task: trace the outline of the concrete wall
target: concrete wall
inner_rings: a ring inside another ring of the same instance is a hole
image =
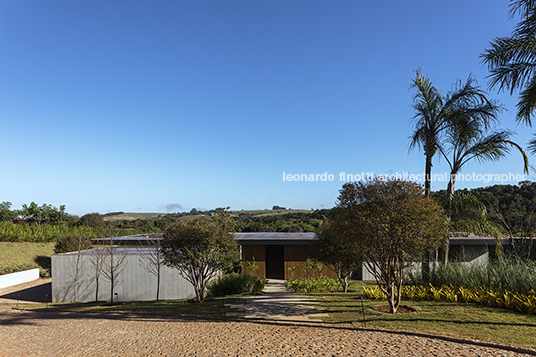
[[[0,288],[4,288],[28,282],[39,279],[39,269],[38,268],[14,273],[2,275],[0,277]]]
[[[125,254],[124,269],[117,278],[118,284],[114,289],[119,301],[131,301],[156,300],[157,278],[145,269],[141,255],[135,254]],[[70,302],[74,301],[75,292],[73,279],[76,254],[75,253],[52,255],[52,302]],[[161,267],[160,300],[185,299],[195,298],[195,292],[191,284],[181,277],[177,269],[165,267]],[[95,269],[90,261],[91,254],[82,254],[82,260],[81,277],[78,283],[78,301],[95,301],[96,286]],[[110,301],[111,294],[110,287],[110,282],[102,275],[99,280],[99,288],[98,301]],[[115,259],[123,255],[116,252]]]

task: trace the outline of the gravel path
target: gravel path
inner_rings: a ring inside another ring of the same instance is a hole
[[[497,348],[453,342],[440,339],[393,333],[328,327],[321,325],[312,326],[281,324],[273,322],[227,321],[204,319],[153,317],[115,314],[36,312],[13,309],[14,305],[0,304],[0,356],[286,356],[480,356],[523,356],[524,354]],[[5,292],[0,289],[0,299],[4,298]]]

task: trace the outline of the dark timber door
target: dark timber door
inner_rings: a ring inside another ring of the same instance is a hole
[[[285,276],[284,271],[284,246],[280,245],[267,245],[266,248],[265,263],[266,261],[266,278],[270,279],[284,279]]]

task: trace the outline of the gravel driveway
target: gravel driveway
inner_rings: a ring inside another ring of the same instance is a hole
[[[0,356],[288,356],[522,356],[527,354],[502,349],[405,334],[329,327],[322,325],[309,326],[283,324],[274,322],[228,321],[201,318],[153,317],[118,314],[36,312],[13,309],[14,304],[5,304],[6,290],[0,290]],[[18,294],[12,291],[8,294]]]

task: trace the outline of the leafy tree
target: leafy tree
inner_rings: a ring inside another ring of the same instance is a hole
[[[443,95],[434,86],[428,77],[421,74],[420,70],[417,71],[410,88],[417,90],[413,100],[413,108],[415,112],[413,119],[415,127],[413,133],[410,137],[410,148],[419,147],[423,149],[426,158],[425,165],[425,195],[429,198],[431,190],[431,176],[432,160],[439,149],[444,133],[452,124],[455,118],[465,117],[477,120],[486,128],[492,121],[497,120],[498,108],[496,104],[488,100],[485,92],[476,87],[474,78],[470,76],[464,85],[460,82],[452,92]]]
[[[213,213],[211,217],[213,221],[222,226],[224,230],[231,232],[236,232],[240,229],[239,224],[231,215],[230,211],[230,207],[223,208],[217,208]]]
[[[156,227],[161,230],[165,230],[168,226],[177,222],[177,221],[174,217],[170,216],[166,216],[164,217],[159,219],[154,222],[155,227]]]
[[[12,203],[7,201],[4,201],[0,203],[0,221],[7,221],[11,222],[16,219],[16,212],[12,211],[11,209]]]
[[[21,209],[15,212],[25,220],[29,223],[38,225],[45,224],[61,224],[69,221],[70,217],[65,211],[65,205],[62,205],[58,208],[55,207],[49,204],[44,204],[41,206],[32,201],[29,205],[23,204]]]
[[[79,251],[80,250],[86,250],[92,248],[91,241],[88,237],[78,234],[70,234],[59,238],[55,246],[54,250],[55,254]]]
[[[438,247],[441,238],[448,234],[448,224],[441,208],[435,201],[424,196],[422,187],[415,183],[399,180],[381,180],[376,178],[369,181],[344,184],[338,198],[336,210],[341,216],[341,231],[351,239],[362,252],[365,263],[369,270],[375,277],[379,287],[387,296],[391,313],[396,313],[401,299],[401,287],[404,269],[409,267],[411,263],[422,261],[425,253]]]
[[[496,37],[490,44],[481,57],[491,72],[489,84],[490,88],[497,87],[499,91],[504,90],[510,90],[510,94],[519,89],[521,90],[517,107],[516,120],[531,126],[531,118],[536,107],[536,43],[535,39],[536,31],[536,3],[532,0],[515,0],[510,3],[510,15],[512,19],[517,14],[521,15],[521,20],[515,27],[510,37]]]
[[[325,263],[336,273],[344,292],[347,292],[350,281],[353,274],[361,265],[363,261],[363,253],[361,248],[357,242],[350,236],[345,234],[344,227],[338,219],[339,217],[335,215],[325,222],[321,226],[316,233],[312,246],[312,256],[320,261]]]
[[[82,216],[78,222],[79,226],[85,226],[95,228],[103,228],[108,226],[102,215],[98,213],[90,213]]]
[[[220,272],[224,270],[230,270],[235,262],[239,261],[239,252],[238,247],[231,234],[220,225],[205,218],[198,218],[193,220],[183,221],[171,226],[165,231],[162,246],[162,251],[166,265],[178,269],[180,275],[193,285],[198,302],[203,302],[207,285]]]

